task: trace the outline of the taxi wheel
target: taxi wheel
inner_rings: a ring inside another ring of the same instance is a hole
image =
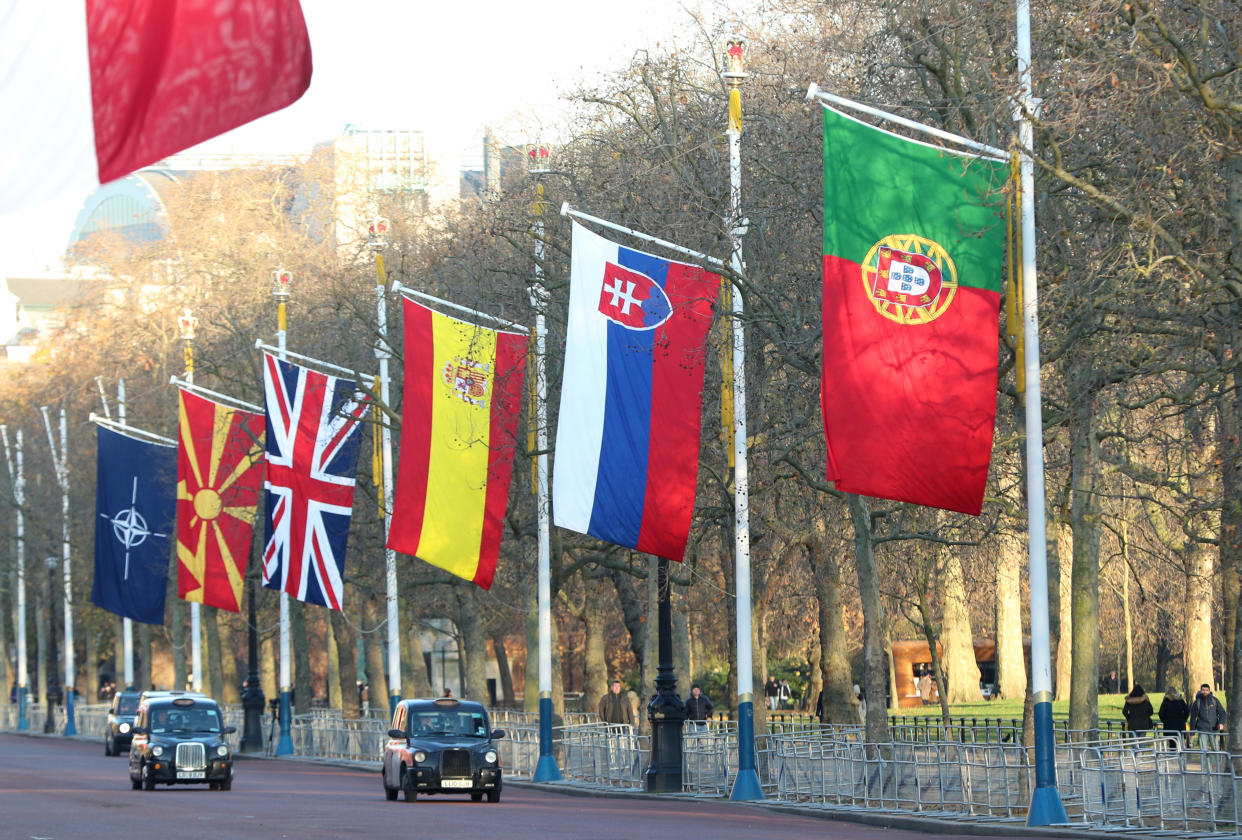
[[[482,801],[483,797],[483,792],[473,792],[469,795],[472,802],[478,802]]]
[[[232,783],[232,778],[219,782],[219,790],[224,791],[231,791]]]
[[[156,782],[150,771],[149,765],[144,764],[142,770],[142,789],[145,791],[154,791]]]
[[[220,789],[220,782],[209,782],[209,790],[216,791]]]
[[[391,787],[388,786],[386,777],[383,771],[381,771],[381,778],[386,800],[391,801],[396,801],[399,792],[399,788]]]
[[[487,793],[487,798],[489,803],[496,803],[500,801],[500,790],[488,790]]]
[[[114,755],[111,743],[107,740],[105,740],[105,755],[110,757]]]
[[[136,791],[141,789],[141,781],[135,780],[131,778],[131,783],[132,789]]]
[[[415,802],[417,798],[417,791],[414,785],[414,780],[408,773],[403,770],[401,777],[401,788],[404,793],[404,798],[406,802]]]

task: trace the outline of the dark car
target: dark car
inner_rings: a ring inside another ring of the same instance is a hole
[[[116,693],[113,697],[109,708],[104,737],[105,743],[105,754],[109,756],[118,756],[122,750],[129,750],[132,737],[132,730],[139,705],[140,692],[127,690]]]
[[[129,774],[133,789],[153,790],[157,784],[208,784],[212,790],[230,790],[233,779],[233,756],[225,736],[234,733],[236,728],[223,725],[223,716],[216,702],[201,694],[174,692],[150,692],[144,694],[140,702],[130,750]]]
[[[414,802],[419,794],[469,794],[473,801],[481,801],[484,796],[492,803],[499,802],[502,788],[502,774],[499,755],[492,741],[504,737],[504,730],[492,730],[486,709],[480,703],[452,698],[442,698],[434,700],[414,699],[401,700],[396,707],[383,754],[381,771],[383,787],[387,800],[395,800],[402,791],[407,802]]]

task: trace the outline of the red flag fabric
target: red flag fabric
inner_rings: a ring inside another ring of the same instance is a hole
[[[823,366],[822,400],[828,456],[827,476],[840,490],[978,515],[981,510],[990,459],[996,403],[998,323],[1004,233],[999,198],[1009,163],[954,153],[893,134],[824,108]]]
[[[79,0],[75,2],[24,2],[8,4],[0,31],[0,119],[6,127],[0,150],[0,213],[74,188],[85,189],[117,178],[297,101],[309,85],[312,69],[309,38],[298,0]]]

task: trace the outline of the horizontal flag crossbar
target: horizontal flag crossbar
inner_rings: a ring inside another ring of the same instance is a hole
[[[351,377],[357,377],[365,379],[374,379],[375,375],[368,375],[304,355],[281,349],[275,346],[267,344],[261,340],[256,340],[255,347],[281,357],[287,357],[301,361],[338,373]]]
[[[425,301],[431,303],[448,307],[497,324],[523,334],[529,334],[529,328],[511,321],[460,305],[402,285],[399,281],[393,281],[393,290],[404,296]]]
[[[264,408],[224,394],[210,390],[174,376],[170,378],[170,383],[190,392],[216,400],[230,407],[247,411],[258,414],[264,413]]]
[[[1001,162],[1008,162],[1011,158],[1005,150],[986,144],[912,120],[820,90],[817,84],[812,82],[808,88],[807,100],[818,100],[821,104],[839,106],[877,117],[970,149],[985,157],[991,158]]]
[[[695,260],[705,262],[722,269],[727,265],[724,261],[627,227],[573,209],[569,203],[563,203],[561,210],[561,215],[580,220],[597,224],[616,231],[621,232],[660,246],[681,254]]]
[[[170,438],[136,427],[114,421],[108,418],[101,417],[93,412],[88,415],[88,420],[100,426],[131,437],[148,438],[151,442],[171,446],[176,446],[177,442]]]

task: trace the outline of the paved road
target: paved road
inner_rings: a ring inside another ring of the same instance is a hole
[[[747,840],[770,837],[856,838],[860,840],[914,840],[926,834],[836,822],[795,813],[722,802],[571,795],[517,784],[505,787],[500,804],[472,803],[465,797],[429,797],[412,803],[384,801],[378,773],[289,761],[239,759],[232,792],[211,792],[204,786],[159,787],[153,792],[131,791],[125,757],[104,757],[102,743],[0,734],[0,840],[81,840],[85,838],[130,838],[173,837],[179,840],[313,840],[355,837],[514,838],[612,840],[663,836],[680,839]]]

